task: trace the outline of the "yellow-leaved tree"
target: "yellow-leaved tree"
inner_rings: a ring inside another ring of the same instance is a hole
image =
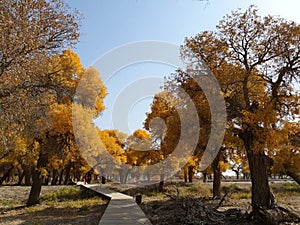
[[[278,136],[282,135],[282,125],[288,120],[293,119],[299,112],[299,94],[294,85],[299,78],[300,62],[300,50],[298,41],[300,37],[299,24],[276,16],[268,16],[262,17],[258,14],[255,6],[251,6],[245,11],[237,10],[226,16],[220,22],[215,32],[201,32],[193,37],[187,38],[181,50],[182,56],[185,60],[189,60],[195,65],[199,62],[200,67],[196,67],[191,71],[187,71],[182,83],[194,75],[195,70],[201,70],[203,60],[212,71],[219,82],[227,106],[228,124],[228,129],[241,140],[247,154],[251,174],[253,217],[260,218],[259,208],[274,209],[273,196],[270,191],[268,180],[268,168],[271,164],[269,159],[281,146]]]

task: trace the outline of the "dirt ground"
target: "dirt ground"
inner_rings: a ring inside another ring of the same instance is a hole
[[[77,208],[67,207],[61,203],[62,204],[58,203],[54,206],[42,204],[27,208],[21,207],[25,204],[30,192],[30,187],[18,186],[0,186],[0,225],[70,225],[81,225],[86,224],[93,225],[97,225],[100,219],[106,208],[106,206],[101,200],[99,204],[96,204],[91,207],[81,208]],[[53,192],[66,187],[67,186],[43,186],[41,195]]]
[[[198,224],[205,225],[222,224],[226,225],[237,224],[246,225],[261,224],[257,222],[253,223],[243,219],[237,219],[251,211],[251,198],[246,194],[250,187],[250,184],[239,184],[235,186],[236,190],[226,197],[217,211],[211,211],[211,209],[217,206],[220,200],[212,200],[209,196],[211,192],[211,184],[182,184],[180,187],[179,197],[176,192],[176,185],[172,184],[166,186],[166,193],[156,193],[154,189],[143,187],[137,187],[115,184],[107,184],[103,187],[111,188],[133,196],[141,193],[143,201],[140,206],[150,220],[155,225],[181,225],[185,224],[194,225]],[[87,208],[69,207],[59,203],[52,206],[43,204],[28,208],[21,207],[25,205],[31,187],[7,186],[0,186],[0,225],[57,225],[61,224],[74,225],[84,224],[93,225],[97,225],[107,205],[100,201],[99,203]],[[282,190],[282,184],[273,187],[279,205],[285,207],[289,208],[300,214],[300,190],[298,186],[288,187]],[[43,186],[41,195],[53,192],[66,187],[67,186]],[[295,225],[300,223],[296,222],[284,224]],[[223,185],[224,191],[228,185]],[[237,193],[237,197],[233,196]]]
[[[169,183],[165,185],[165,193],[155,194],[155,186],[151,191],[151,187],[135,187],[115,185],[110,185],[110,188],[120,191],[133,196],[141,193],[143,201],[140,206],[152,223],[154,225],[230,225],[234,224],[239,225],[263,225],[260,221],[249,220],[252,209],[251,204],[251,196],[250,192],[251,184],[246,182],[232,183],[222,183],[222,197],[227,189],[228,193],[219,207],[220,199],[212,199],[211,196],[212,183],[205,183],[199,182],[191,184],[182,182],[175,184]],[[300,215],[300,189],[298,185],[294,183],[287,183],[287,186],[284,182],[277,184],[270,184],[279,206],[289,209]],[[293,225],[300,224],[300,220],[296,222],[288,222],[282,223],[279,225]],[[217,206],[217,210],[213,209]]]

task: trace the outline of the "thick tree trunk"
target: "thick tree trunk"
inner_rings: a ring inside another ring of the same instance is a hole
[[[33,181],[30,192],[29,197],[29,198],[26,205],[29,206],[31,206],[39,203],[39,198],[43,181],[43,178],[40,169],[44,167],[46,167],[48,159],[48,154],[44,153],[42,148],[39,155],[39,158],[37,164],[37,168],[34,170],[33,175],[32,177]]]
[[[251,173],[252,189],[252,204],[254,204],[258,206],[270,208],[270,201],[271,200],[270,191],[268,180],[268,170],[266,162],[266,156],[262,153],[256,153],[256,154],[251,151],[252,152],[247,152],[249,163]]]
[[[252,189],[252,205],[265,208],[271,208],[273,200],[272,202],[270,189],[268,181],[268,161],[266,156],[263,151],[257,153],[254,149],[255,136],[252,132],[248,130],[243,133],[241,137],[244,143],[245,148],[247,152],[248,161],[251,175]],[[252,207],[253,211],[254,218],[259,217],[259,213],[257,211],[255,207]]]
[[[188,169],[188,180],[191,184],[193,181],[193,176],[194,174],[193,167],[189,166]]]
[[[35,204],[39,203],[39,198],[43,181],[42,170],[46,168],[48,161],[48,159],[50,152],[57,152],[61,150],[62,149],[62,145],[58,144],[57,141],[57,137],[53,136],[46,136],[46,140],[40,141],[40,151],[39,156],[35,170],[33,171],[32,178],[33,180],[29,196],[27,203],[27,206],[35,205]]]
[[[215,198],[219,198],[221,195],[221,177],[222,175],[219,160],[220,162],[221,151],[219,151],[219,152],[213,161],[212,165],[213,169],[213,197]]]

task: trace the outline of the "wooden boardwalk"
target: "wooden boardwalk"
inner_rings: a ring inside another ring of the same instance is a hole
[[[118,192],[103,188],[99,184],[93,185],[81,185],[111,199],[98,225],[137,225],[142,224],[147,225],[151,225],[151,223],[139,206],[136,203],[132,197]]]

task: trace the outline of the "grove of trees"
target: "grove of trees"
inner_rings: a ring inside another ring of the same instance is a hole
[[[0,0],[0,185],[16,178],[18,184],[32,185],[27,206],[38,204],[42,185],[68,184],[81,180],[85,173],[92,169],[95,175],[117,178],[122,183],[126,183],[128,179],[138,180],[145,176],[149,181],[155,174],[159,176],[159,190],[163,191],[166,167],[152,175],[147,169],[146,165],[153,165],[170,157],[182,139],[186,142],[180,145],[183,152],[191,147],[192,127],[197,127],[196,118],[201,125],[195,149],[185,165],[180,168],[185,182],[193,182],[194,172],[202,172],[204,180],[213,174],[213,197],[220,198],[222,173],[229,169],[236,173],[236,178],[240,179],[241,174],[251,179],[252,187],[253,218],[259,217],[258,208],[271,210],[277,207],[275,197],[269,188],[269,177],[288,175],[300,185],[300,137],[299,114],[300,96],[299,92],[300,66],[300,24],[277,16],[260,16],[256,7],[251,5],[246,11],[237,10],[224,17],[217,26],[215,31],[203,31],[192,37],[187,37],[181,48],[181,57],[187,64],[186,69],[179,69],[166,77],[163,91],[155,95],[142,129],[137,130],[131,134],[125,134],[117,130],[100,130],[93,122],[105,109],[104,101],[107,92],[97,69],[83,67],[78,56],[72,49],[79,39],[80,17],[78,11],[71,11],[62,0],[21,0]],[[205,82],[200,84],[196,81],[198,76],[204,76],[207,69],[213,73],[220,86],[226,109],[226,130],[222,146],[209,164],[204,169],[201,165],[205,164],[204,153],[214,126],[212,122],[211,104],[202,88]],[[108,163],[104,164],[101,152],[103,148],[120,163],[117,169]],[[80,143],[76,139],[73,128],[74,111],[82,127],[82,139]],[[81,93],[81,98],[76,98],[76,91],[80,82],[85,93]],[[188,107],[191,103],[195,106],[197,119]],[[96,138],[90,139],[88,133],[96,129]],[[96,89],[96,99],[90,99],[89,93]],[[80,151],[81,143],[87,148],[85,152]],[[182,123],[182,112],[187,119]],[[143,166],[143,172],[134,169]],[[101,160],[89,160],[97,157]],[[176,165],[180,162],[169,162]],[[85,78],[89,82],[82,82]]]

